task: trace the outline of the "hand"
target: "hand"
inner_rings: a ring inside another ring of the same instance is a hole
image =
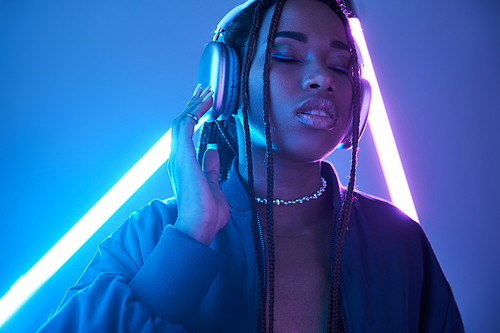
[[[229,218],[229,207],[225,197],[219,185],[219,156],[216,149],[208,149],[203,157],[203,170],[196,158],[196,151],[192,139],[196,120],[186,114],[191,114],[197,119],[201,118],[213,104],[213,94],[209,86],[202,91],[199,84],[195,90],[192,98],[182,113],[172,121],[171,153],[168,163],[168,169],[175,196],[177,200],[178,217],[175,225],[176,229],[208,246],[219,229],[225,226]]]

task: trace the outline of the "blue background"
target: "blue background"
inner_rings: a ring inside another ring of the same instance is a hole
[[[237,3],[233,0],[203,1],[44,1],[0,0],[0,296],[23,274],[169,129],[171,120],[183,109],[194,88],[199,57],[218,20]],[[453,289],[468,332],[498,332],[500,307],[500,240],[498,189],[500,185],[499,129],[500,45],[500,3],[492,0],[446,0],[430,2],[390,0],[357,0],[358,11],[420,219]],[[86,245],[7,322],[0,332],[29,332],[42,323],[63,297],[65,290],[74,283],[94,254],[97,244],[131,213],[154,198],[167,198],[172,192],[164,166],[111,219]],[[389,199],[369,130],[362,139],[358,176],[358,190]],[[346,184],[350,155],[345,152],[335,152],[330,159],[337,167],[341,180]]]

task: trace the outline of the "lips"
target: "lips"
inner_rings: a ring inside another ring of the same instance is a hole
[[[297,117],[300,121],[306,125],[315,129],[319,129],[328,130],[332,129],[337,124],[339,120],[337,111],[333,103],[329,99],[315,97],[307,100],[297,109]]]

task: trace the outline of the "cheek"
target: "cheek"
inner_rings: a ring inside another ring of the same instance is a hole
[[[300,82],[293,82],[297,81],[290,73],[276,68],[271,65],[269,69],[269,81],[268,110],[270,113],[272,123],[273,114],[283,112],[293,106],[291,102],[291,97],[297,94],[297,89],[300,89]],[[263,91],[264,87],[263,72],[263,60],[259,59],[255,59],[249,74],[249,92],[250,96],[249,105],[249,116],[251,125],[255,127],[263,132]]]
[[[273,98],[279,98],[281,95],[294,96],[290,94],[296,94],[302,90],[301,78],[305,75],[303,72],[292,67],[276,66],[271,66],[270,77],[270,87],[271,93]]]
[[[283,117],[288,118],[305,98],[302,94],[301,82],[298,75],[293,75],[293,73],[283,73],[283,71],[273,70],[270,76],[270,89],[269,94],[270,96],[269,107],[272,111],[271,114],[271,118],[274,119]]]

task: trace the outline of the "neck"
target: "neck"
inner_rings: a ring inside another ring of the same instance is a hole
[[[278,154],[274,154],[274,161],[273,165],[274,173],[273,181],[274,179],[273,195],[275,199],[292,200],[315,193],[321,187],[321,164],[319,161],[315,162],[297,162],[284,158]],[[254,187],[256,196],[262,198],[267,198],[267,166],[264,161],[265,149],[255,149],[252,151],[253,161]],[[246,158],[244,153],[240,152],[239,157],[239,167],[240,173],[244,180],[248,183],[248,177],[246,165]]]
[[[328,183],[325,193],[318,198],[300,204],[282,205],[273,205],[275,232],[276,237],[294,238],[312,234],[317,231],[329,233],[333,217],[333,184]],[[308,163],[293,163],[274,157],[274,178],[273,199],[292,200],[315,193],[321,186],[320,162]],[[267,175],[266,166],[262,158],[258,157],[253,159],[254,169],[254,187],[256,197],[267,198]],[[264,232],[267,232],[267,219],[266,207],[271,204],[258,203],[257,205]],[[239,160],[239,169],[242,176],[247,182],[246,159]]]

